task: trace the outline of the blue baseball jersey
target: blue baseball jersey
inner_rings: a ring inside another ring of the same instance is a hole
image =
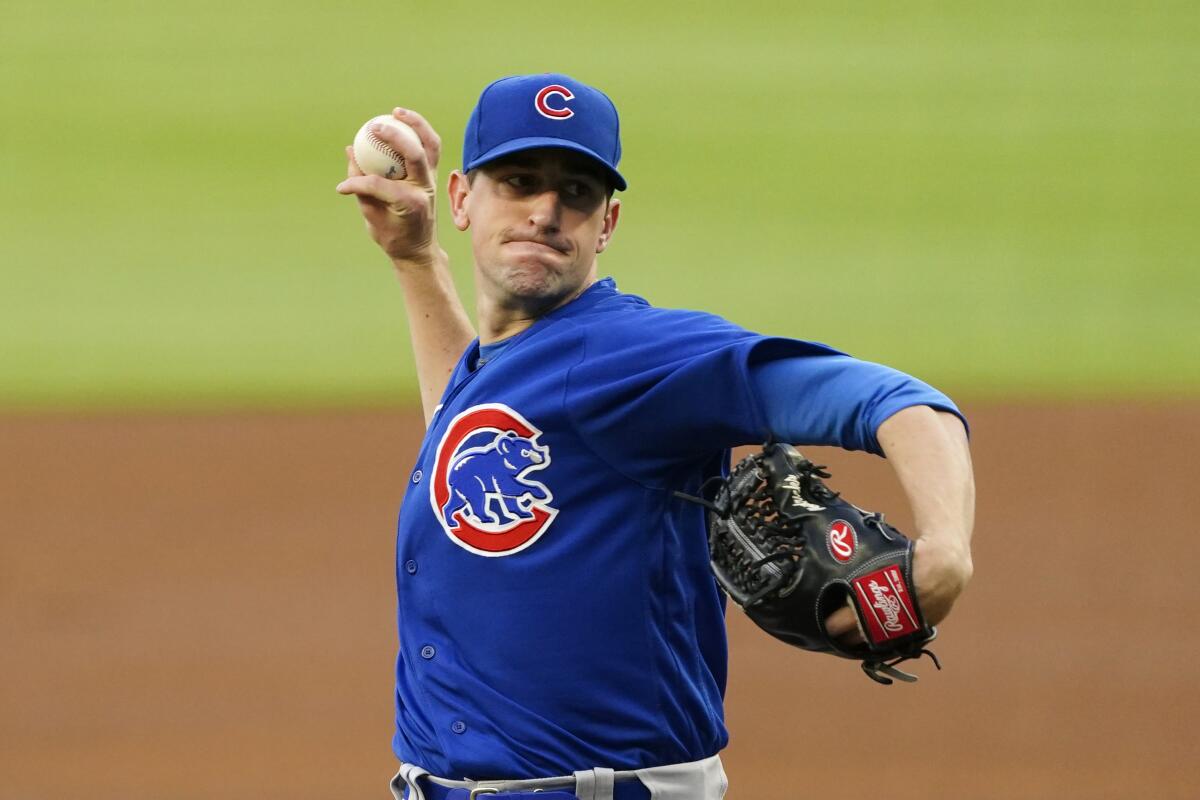
[[[401,508],[397,539],[398,633],[395,754],[444,777],[482,779],[550,776],[596,767],[635,769],[707,758],[727,744],[722,702],[726,679],[725,603],[709,570],[704,509],[673,497],[674,490],[696,493],[705,479],[727,469],[730,447],[764,441],[772,431],[792,442],[875,450],[876,425],[900,407],[921,403],[955,410],[948,399],[918,381],[815,343],[758,335],[707,313],[655,308],[604,279],[516,336],[476,370],[477,342],[463,354],[430,425]],[[797,392],[791,407],[761,401],[763,384]]]

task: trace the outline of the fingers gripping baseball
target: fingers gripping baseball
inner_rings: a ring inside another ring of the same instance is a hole
[[[371,129],[374,135],[403,158],[406,168],[403,179],[391,179],[376,175],[365,175],[355,160],[353,148],[347,146],[347,178],[337,186],[338,193],[355,195],[369,234],[387,255],[395,261],[426,262],[432,259],[435,249],[436,165],[440,156],[440,139],[427,122],[414,112],[396,109],[392,115],[410,126],[417,135],[418,142],[384,125],[374,125]]]
[[[435,173],[440,160],[441,148],[441,140],[430,124],[417,112],[405,109],[398,108],[393,111],[394,116],[409,125],[417,134],[423,146],[428,168]]]

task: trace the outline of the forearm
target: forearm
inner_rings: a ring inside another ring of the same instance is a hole
[[[403,289],[425,421],[427,426],[457,362],[475,334],[456,291],[446,255],[437,242],[436,207],[436,171],[441,149],[441,138],[418,112],[396,107],[391,115],[404,125],[372,125],[373,134],[402,156],[408,172],[395,179],[364,174],[355,160],[352,146],[346,148],[347,178],[337,185],[338,193],[355,196],[370,236],[390,258]],[[404,126],[409,126],[416,137],[399,135]]]
[[[438,247],[429,263],[393,260],[393,265],[403,290],[425,421],[428,425],[458,360],[476,335],[456,290],[445,252]]]
[[[923,406],[912,406],[892,415],[880,425],[877,434],[878,440],[896,474],[912,508],[916,536],[963,559],[965,566],[970,567],[970,545],[973,532],[975,493],[970,451],[963,424],[955,415]]]

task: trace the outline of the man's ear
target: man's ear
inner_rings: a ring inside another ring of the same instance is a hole
[[[605,214],[604,225],[600,233],[596,248],[596,253],[602,253],[607,247],[616,228],[620,214],[621,200],[614,198],[609,201],[607,209]]]
[[[457,229],[464,232],[469,227],[470,221],[466,209],[466,201],[471,191],[470,183],[461,171],[456,169],[451,172],[448,184],[448,193],[452,219]]]

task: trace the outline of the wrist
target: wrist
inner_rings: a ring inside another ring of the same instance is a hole
[[[928,569],[935,570],[951,581],[964,585],[970,580],[973,574],[973,561],[969,546],[954,538],[944,538],[928,535],[917,539],[914,550],[919,551],[919,557]]]
[[[438,245],[434,244],[415,253],[409,254],[403,257],[391,257],[392,264],[397,273],[402,275],[414,272],[421,272],[428,271],[442,265],[448,264],[448,257],[445,251]]]

